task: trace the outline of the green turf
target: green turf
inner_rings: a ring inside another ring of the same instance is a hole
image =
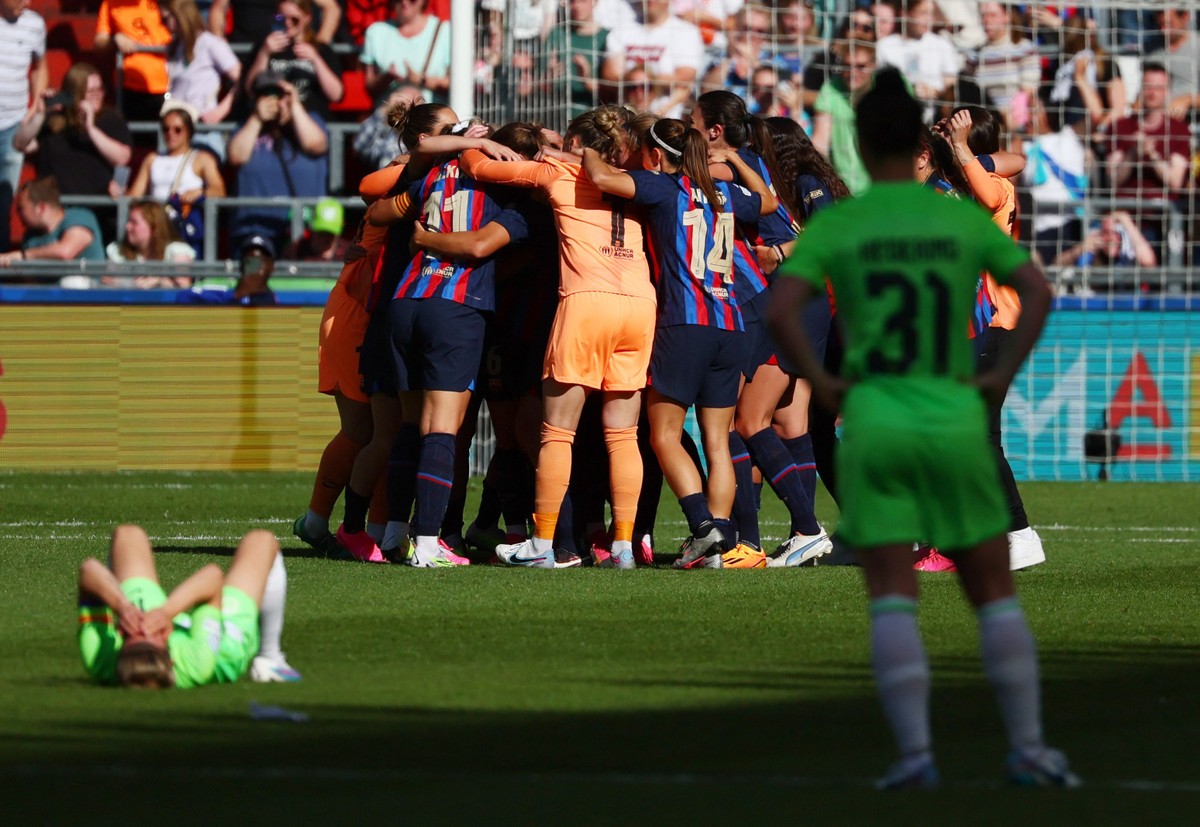
[[[1022,489],[1051,559],[1017,579],[1042,652],[1048,737],[1068,751],[1090,787],[1073,793],[1014,791],[999,786],[1002,730],[976,660],[974,623],[950,575],[925,575],[921,620],[934,668],[934,728],[946,789],[935,796],[879,796],[865,786],[892,758],[868,671],[864,604],[858,570],[839,568],[776,571],[420,570],[329,562],[315,557],[290,536],[290,523],[308,500],[306,475],[239,474],[0,475],[0,795],[7,823],[112,823],[151,813],[189,824],[236,812],[233,823],[266,820],[462,824],[795,823],[940,823],[967,818],[976,823],[1188,823],[1200,807],[1200,749],[1197,745],[1200,524],[1194,489],[1184,485],[1028,484]],[[95,687],[84,680],[72,639],[76,566],[87,554],[104,555],[108,531],[116,520],[142,523],[156,542],[162,579],[170,586],[202,563],[227,560],[240,533],[253,526],[274,529],[288,553],[289,597],[285,649],[306,680],[293,686],[243,684],[149,694]],[[307,712],[307,724],[255,721],[247,714],[251,700]],[[658,551],[669,552],[683,532],[676,505],[664,496]],[[779,538],[784,512],[769,494],[764,505],[764,536]],[[822,498],[818,515],[833,524],[837,512]]]

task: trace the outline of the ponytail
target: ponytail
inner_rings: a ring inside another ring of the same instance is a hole
[[[726,201],[718,192],[709,170],[707,141],[703,134],[694,128],[687,128],[684,137],[684,150],[680,169],[704,194],[712,206],[715,213],[719,212]]]

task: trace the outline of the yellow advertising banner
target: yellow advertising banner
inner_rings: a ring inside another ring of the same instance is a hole
[[[317,333],[322,313],[321,307],[278,308],[138,306],[73,307],[14,305],[0,307],[0,470],[313,470],[339,423],[332,398],[317,393]]]

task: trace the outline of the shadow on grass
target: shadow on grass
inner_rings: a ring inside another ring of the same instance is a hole
[[[303,822],[334,811],[390,815],[399,823],[535,823],[569,819],[573,824],[725,822],[753,816],[773,824],[828,817],[844,823],[885,816],[898,800],[914,818],[929,805],[914,798],[876,797],[867,784],[890,760],[891,746],[874,696],[858,667],[836,671],[822,667],[716,675],[683,688],[714,687],[742,697],[729,703],[661,709],[549,712],[432,708],[413,703],[421,686],[397,686],[395,705],[373,706],[288,700],[289,688],[243,685],[197,690],[195,707],[185,712],[147,696],[131,716],[121,690],[96,688],[93,709],[121,696],[119,722],[62,718],[47,722],[36,735],[0,739],[0,792],[5,800],[32,801],[40,821],[57,821],[73,812],[70,801],[53,794],[65,784],[89,802],[89,818],[129,813],[129,802],[100,807],[92,795],[124,781],[139,790],[135,813],[171,813],[183,788],[202,795],[193,813],[207,812],[220,801],[266,815],[282,801]],[[1092,815],[1112,824],[1126,811],[1140,823],[1200,802],[1194,699],[1200,695],[1194,650],[1184,647],[1126,647],[1119,650],[1051,651],[1044,656],[1048,739],[1066,749],[1091,788],[1074,795],[1040,798],[1038,810],[1029,813],[1030,794],[1003,790],[998,782],[1005,746],[996,706],[972,658],[934,658],[934,733],[948,789],[937,800],[970,802],[973,823],[994,823],[1018,817],[1027,825]],[[253,720],[245,713],[254,696],[306,712],[309,724]],[[1124,788],[1137,779],[1167,783],[1157,794]],[[746,701],[747,689],[797,699]],[[674,685],[649,677],[648,690]]]
[[[182,554],[205,555],[224,557],[232,557],[237,546],[187,546],[155,545],[155,552],[161,554]],[[304,545],[293,547],[284,546],[283,550],[286,558],[318,559],[323,560],[328,558],[323,552]]]

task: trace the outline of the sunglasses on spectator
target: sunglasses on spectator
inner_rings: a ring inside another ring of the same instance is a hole
[[[757,95],[760,94],[774,93],[777,87],[773,85],[754,85],[752,88],[753,93]]]
[[[874,22],[851,21],[851,27],[863,31],[874,31],[875,27]]]
[[[163,124],[161,128],[163,133],[168,134],[180,134],[186,132],[186,128],[181,125],[173,125]]]
[[[286,23],[296,25],[300,24],[303,20],[301,16],[277,14],[275,18],[278,23]]]

